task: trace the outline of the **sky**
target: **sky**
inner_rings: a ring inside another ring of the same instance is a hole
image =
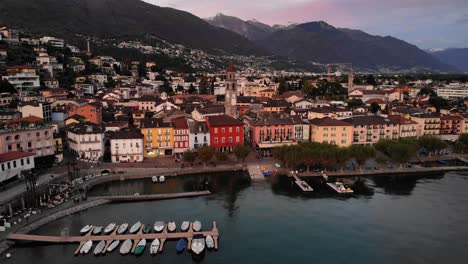
[[[468,0],[144,0],[144,1],[161,6],[174,8],[186,11],[203,18],[214,16],[218,13],[239,17],[244,20],[254,19],[270,25],[277,24],[299,23],[322,20],[336,27],[343,27],[362,30],[373,35],[392,36],[402,39],[424,49],[434,48],[438,49],[454,47],[468,47]]]

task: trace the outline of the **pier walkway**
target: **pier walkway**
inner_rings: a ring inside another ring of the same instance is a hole
[[[111,202],[124,202],[139,201],[160,200],[171,199],[196,197],[209,195],[212,193],[209,191],[200,191],[198,192],[194,192],[172,193],[161,194],[141,195],[136,195],[114,196],[101,196],[95,197],[93,198],[97,198],[107,200]]]
[[[306,182],[300,179],[297,175],[293,175],[293,176],[295,180],[295,184],[304,192],[312,192],[313,190],[313,188]]]
[[[162,252],[165,241],[169,239],[178,240],[176,239],[184,238],[188,240],[188,249],[191,249],[191,242],[194,235],[200,234],[206,237],[209,235],[213,237],[215,244],[215,249],[218,249],[218,244],[219,232],[216,225],[216,222],[213,222],[213,227],[211,231],[206,231],[194,232],[191,222],[188,232],[183,232],[169,233],[166,226],[162,233],[149,233],[145,234],[141,232],[144,228],[144,224],[136,234],[125,234],[119,235],[114,232],[109,235],[91,235],[93,230],[91,229],[88,234],[81,236],[48,236],[24,234],[11,234],[6,238],[10,240],[21,241],[46,242],[47,243],[80,243],[80,245],[75,252],[79,252],[86,241],[107,241],[106,248],[110,243],[110,241],[116,240],[123,241],[129,239],[133,240],[135,246],[140,240],[145,239],[150,240],[159,239],[161,243],[159,251]],[[118,226],[114,229],[117,230]],[[136,248],[133,248],[133,252]]]

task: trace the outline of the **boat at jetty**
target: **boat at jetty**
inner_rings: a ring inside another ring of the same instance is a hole
[[[93,241],[89,240],[82,246],[81,250],[80,248],[80,253],[83,254],[88,254],[92,247],[93,243]]]
[[[156,221],[154,224],[154,230],[158,233],[162,232],[164,228],[165,224],[163,221]]]
[[[136,233],[137,232],[138,232],[141,227],[142,223],[141,225],[141,222],[138,222],[136,223],[131,227],[129,232],[132,234]]]
[[[206,247],[209,249],[213,249],[214,247],[214,240],[212,236],[211,235],[207,235],[209,236],[206,236],[205,240],[206,244]]]
[[[151,244],[150,249],[150,254],[153,255],[157,254],[159,249],[160,243],[159,239],[156,238]]]
[[[146,246],[146,239],[143,239],[138,242],[140,243],[138,243],[136,248],[134,254],[137,255],[137,256],[142,254],[143,253]]]
[[[184,232],[188,231],[190,224],[190,222],[188,221],[183,221],[181,225],[181,231]]]
[[[168,223],[168,231],[170,232],[174,232],[176,229],[176,223],[173,221],[172,221]]]
[[[115,240],[108,246],[107,251],[107,252],[111,252],[115,250],[118,246],[120,243],[120,241],[119,240]]]
[[[334,183],[327,183],[327,185],[338,193],[343,194],[351,194],[355,192],[352,189],[341,182],[336,182]]]
[[[205,240],[204,236],[200,234],[197,234],[193,236],[192,244],[191,245],[191,249],[194,254],[199,255],[204,251],[205,247]]]
[[[143,230],[143,234],[144,233],[146,234],[151,233],[152,229],[152,226],[150,225],[145,225]]]
[[[179,239],[176,245],[176,251],[179,255],[181,253],[185,250],[186,244],[186,243],[185,239],[181,238],[182,239]]]
[[[125,255],[129,253],[130,253],[130,252],[132,248],[133,243],[131,239],[126,239],[128,240],[125,240],[120,248],[120,254]]]
[[[162,183],[164,183],[165,179],[165,176],[160,176],[159,178],[159,182]]]
[[[152,176],[152,182],[154,183],[158,183],[158,177],[156,176]]]
[[[103,228],[102,226],[97,226],[93,229],[92,233],[93,235],[97,235],[101,233]]]
[[[95,248],[93,253],[95,254],[93,255],[98,255],[102,253],[104,249],[104,248],[106,245],[106,241],[102,240],[102,242],[101,240]]]
[[[83,227],[80,231],[81,235],[84,235],[88,233],[94,226],[92,225],[87,225]]]
[[[125,233],[128,227],[128,223],[123,223],[125,224],[120,225],[117,231],[117,234],[121,234]]]
[[[193,229],[195,232],[199,232],[202,228],[202,226],[201,222],[197,220],[197,222],[196,220],[193,224]]]
[[[116,223],[110,223],[104,230],[104,234],[108,234],[114,231],[115,227],[116,227]]]

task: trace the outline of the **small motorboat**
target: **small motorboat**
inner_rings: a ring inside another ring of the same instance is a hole
[[[103,227],[101,226],[97,226],[93,229],[92,233],[93,235],[97,235],[101,234]]]
[[[154,228],[155,232],[159,233],[162,232],[165,226],[165,223],[162,221],[156,221],[154,224]]]
[[[88,233],[93,227],[93,225],[87,225],[83,227],[80,231],[81,235],[84,235]]]
[[[131,239],[126,239],[128,240],[125,240],[120,248],[120,252],[122,255],[126,255],[126,254],[130,253],[130,252],[132,248],[133,243]]]
[[[110,223],[104,230],[104,234],[109,234],[114,231],[115,227],[116,227],[116,223]]]
[[[145,225],[143,229],[143,233],[147,234],[150,233],[151,233],[152,229],[153,229],[151,225]]]
[[[168,231],[171,232],[175,232],[176,230],[176,223],[173,221],[172,221],[168,223]]]
[[[150,253],[151,255],[155,255],[157,254],[159,249],[160,243],[159,239],[156,238],[151,244],[150,249]]]
[[[154,183],[158,183],[158,177],[156,176],[152,176],[152,182]]]
[[[95,248],[94,251],[94,255],[98,255],[102,253],[104,249],[104,248],[106,245],[106,241],[102,240],[102,242],[101,240]]]
[[[142,254],[143,253],[146,246],[146,239],[143,239],[138,242],[140,243],[138,243],[136,248],[134,254],[138,256]]]
[[[190,224],[190,222],[188,221],[183,221],[181,225],[181,231],[184,232],[188,231]]]
[[[91,250],[93,243],[93,241],[89,240],[82,246],[81,250],[80,248],[80,252],[81,254],[85,254],[89,253],[90,249]]]
[[[120,225],[117,231],[118,234],[122,234],[125,233],[128,227],[128,223],[122,223],[124,224]]]
[[[204,251],[205,247],[205,239],[203,235],[201,234],[197,234],[195,235],[194,235],[192,240],[191,249],[194,254],[199,255]]]
[[[214,247],[214,240],[212,236],[211,235],[207,235],[209,236],[206,236],[205,240],[206,244],[206,247],[209,249],[213,249]]]
[[[185,239],[181,238],[182,239],[179,239],[176,245],[176,251],[179,255],[181,253],[185,250],[186,244],[186,243]]]
[[[120,241],[119,240],[115,240],[108,246],[107,251],[107,252],[111,252],[115,250],[118,246],[120,243]]]
[[[202,227],[202,226],[201,222],[197,220],[197,222],[196,220],[193,224],[193,229],[196,233],[197,232],[201,231]]]
[[[165,179],[165,176],[160,176],[159,178],[159,182],[162,183],[164,183]]]
[[[131,227],[129,232],[132,234],[133,234],[139,231],[141,227],[142,223],[141,225],[141,222],[138,222],[136,223]]]

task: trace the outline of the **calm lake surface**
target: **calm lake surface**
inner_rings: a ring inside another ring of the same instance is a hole
[[[468,174],[456,173],[434,175],[366,178],[355,185],[356,195],[347,197],[337,195],[321,185],[317,179],[311,183],[316,191],[311,195],[303,195],[297,191],[288,178],[271,179],[271,182],[252,182],[241,173],[229,173],[209,176],[198,175],[167,179],[165,184],[153,184],[150,179],[106,184],[96,187],[89,195],[106,195],[190,191],[203,189],[206,181],[214,194],[210,196],[186,199],[105,205],[63,218],[36,231],[37,234],[57,235],[64,234],[78,234],[81,227],[87,224],[106,225],[111,222],[141,222],[151,224],[156,220],[175,220],[179,226],[183,220],[202,220],[204,230],[210,229],[213,221],[217,222],[220,233],[220,249],[216,252],[207,252],[202,263],[361,263],[464,263],[468,256]],[[175,251],[175,240],[165,243],[164,253],[154,257],[150,256],[148,247],[142,257],[122,256],[117,251],[98,258],[91,254],[84,256],[72,256],[77,245],[59,245],[25,244],[12,250],[12,258],[1,263],[45,263],[49,264],[80,263],[194,263],[188,251],[178,256]]]

